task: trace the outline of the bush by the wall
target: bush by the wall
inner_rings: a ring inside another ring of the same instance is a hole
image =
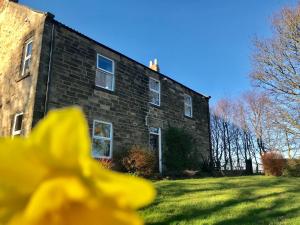
[[[261,159],[263,166],[265,175],[280,176],[283,174],[283,170],[285,166],[285,160],[281,153],[277,151],[272,151],[264,153],[261,157]]]
[[[164,153],[165,165],[168,171],[183,171],[186,169],[192,169],[191,167],[194,163],[195,156],[194,158],[193,156],[193,140],[191,136],[182,129],[173,127],[169,127],[165,134],[165,139],[166,149],[165,147]]]
[[[286,159],[286,163],[283,173],[284,177],[285,176],[300,177],[300,159],[296,160],[298,159],[288,159],[287,161]]]
[[[108,159],[100,159],[98,160],[101,166],[106,169],[112,169],[113,165],[113,164],[112,160]]]
[[[135,145],[128,151],[126,156],[122,159],[122,163],[125,168],[126,168],[127,172],[140,176],[147,177],[149,177],[153,175],[157,166],[156,158],[154,152],[150,150]]]

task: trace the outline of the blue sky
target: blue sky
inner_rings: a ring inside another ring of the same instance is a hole
[[[271,37],[270,21],[273,13],[277,12],[283,6],[295,6],[298,0],[187,0],[183,1],[175,0],[108,0],[104,1],[90,0],[81,1],[41,0],[20,0],[20,3],[40,10],[52,12],[57,20],[114,49],[148,66],[150,59],[158,58],[162,73],[167,75],[193,89],[203,94],[212,96],[212,104],[224,97],[234,97],[251,87],[248,77],[251,70],[251,54],[253,50],[252,41],[255,36],[262,37]]]

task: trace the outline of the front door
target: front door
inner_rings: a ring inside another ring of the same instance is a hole
[[[162,170],[162,166],[161,145],[161,130],[162,129],[158,128],[151,127],[149,130],[149,137],[150,149],[154,151],[157,159],[158,164],[157,162],[158,167],[157,169],[161,174]]]

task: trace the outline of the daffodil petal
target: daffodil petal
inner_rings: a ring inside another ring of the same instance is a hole
[[[85,204],[72,203],[65,207],[58,211],[50,213],[44,217],[41,217],[36,220],[31,220],[27,218],[20,214],[13,218],[14,219],[7,224],[10,225],[86,225],[84,224],[91,225],[144,225],[143,220],[139,217],[135,211],[131,210],[123,210],[112,208],[108,208],[105,204],[99,205],[95,207],[89,207]]]
[[[0,184],[0,225],[7,224],[9,220],[10,221],[13,216],[19,212],[22,212],[23,208],[26,206],[28,199],[28,195],[22,194],[20,194],[18,188],[14,187],[9,186],[11,185],[6,186],[4,183]]]
[[[64,176],[56,178],[47,180],[43,182],[33,195],[26,209],[25,213],[26,217],[32,220],[37,220],[40,218],[44,217],[52,212],[58,211],[62,209],[71,202],[80,202],[84,203],[86,199],[89,195],[89,191],[81,182],[78,178],[74,177],[62,177]]]
[[[54,224],[57,225],[64,225],[66,224],[79,225],[85,224],[92,225],[142,225],[143,223],[142,219],[138,216],[136,212],[128,209],[112,208],[107,207],[109,204],[109,202],[103,202],[94,207],[89,207],[82,205],[74,205],[68,213],[64,213],[65,217],[64,223],[60,224]],[[51,224],[45,224],[48,225],[53,225]]]
[[[109,198],[106,196],[97,199],[96,196],[93,196],[93,191],[81,181],[75,177],[61,177],[45,181],[36,191],[27,206],[24,214],[19,214],[11,221],[10,225],[41,225],[64,225],[68,224],[77,225],[87,224],[92,225],[139,225],[143,224],[141,220],[133,209],[117,207],[114,203],[114,198]]]
[[[80,225],[84,224],[95,225],[101,224],[106,225],[139,225],[143,224],[135,210],[152,202],[155,196],[155,191],[151,183],[143,179],[121,174],[103,169],[90,157],[90,142],[87,123],[82,112],[79,108],[74,107],[52,111],[42,122],[41,121],[27,139],[17,138],[13,140],[7,139],[0,139],[0,225]]]
[[[105,193],[106,195],[110,196],[118,202],[118,205],[125,208],[126,207],[134,209],[138,209],[147,205],[151,203],[154,199],[156,195],[155,190],[153,186],[150,182],[140,178],[135,177],[128,175],[122,175],[114,172],[110,173],[104,173],[104,170],[102,174],[98,180],[97,185],[101,193]]]
[[[40,146],[42,152],[45,153],[44,157],[49,157],[45,161],[59,164],[61,166],[70,168],[77,167],[79,163],[81,157],[87,157],[90,153],[90,141],[87,124],[83,112],[77,107],[72,107],[68,108],[54,110],[49,112],[47,116],[34,128],[30,138],[36,146]]]
[[[47,174],[48,170],[44,164],[40,162],[38,155],[35,150],[31,143],[26,140],[22,138],[18,138],[10,139],[0,139],[0,189],[2,184],[13,189],[16,188],[20,194],[25,193],[30,193],[34,190],[41,180]]]
[[[107,170],[103,169],[99,169],[99,166],[94,162],[90,162],[89,167],[90,165],[92,173],[90,178],[95,184],[100,195],[110,196],[111,198],[115,200],[120,207],[136,209],[146,206],[154,200],[156,193],[152,183],[144,179]]]

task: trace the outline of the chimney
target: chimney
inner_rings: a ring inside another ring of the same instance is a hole
[[[149,68],[150,68],[155,71],[160,72],[160,69],[158,64],[158,60],[156,59],[153,60],[155,61],[150,60],[149,64]]]

